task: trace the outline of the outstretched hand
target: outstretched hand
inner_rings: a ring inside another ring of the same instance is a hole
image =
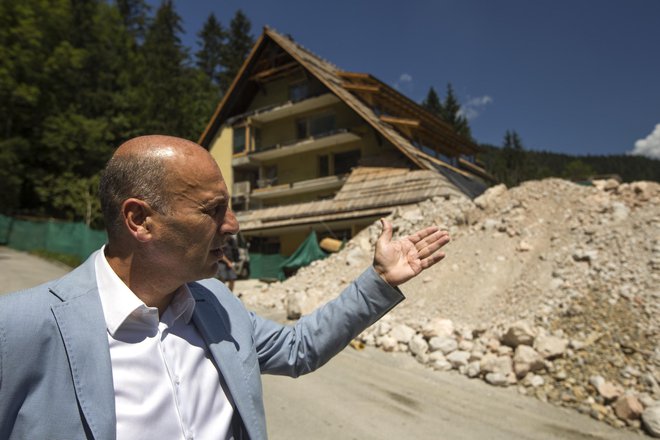
[[[445,254],[439,250],[450,241],[448,233],[440,230],[435,226],[429,227],[395,241],[392,241],[392,224],[381,218],[382,232],[377,241],[373,265],[378,274],[388,283],[394,287],[406,282],[444,258]]]

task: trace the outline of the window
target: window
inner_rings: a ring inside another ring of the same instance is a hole
[[[344,174],[350,172],[353,167],[357,166],[361,155],[360,150],[354,150],[335,154],[334,157],[335,167],[334,171],[335,175]]]
[[[304,81],[302,82],[294,83],[289,86],[289,100],[293,102],[299,101],[304,99],[309,96],[309,86],[308,82]]]
[[[329,176],[329,156],[327,155],[323,155],[318,157],[319,161],[319,177],[324,177]]]
[[[233,153],[236,154],[244,152],[246,149],[246,127],[242,126],[243,127],[235,127],[233,130]]]
[[[298,139],[304,139],[311,136],[316,136],[330,132],[335,129],[335,118],[334,114],[327,114],[323,115],[318,115],[296,120],[296,133]]]

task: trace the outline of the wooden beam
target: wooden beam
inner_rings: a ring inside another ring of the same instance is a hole
[[[412,128],[419,128],[421,124],[420,120],[392,116],[386,115],[380,115],[379,117],[381,121],[394,125],[400,126],[404,126]]]
[[[380,92],[380,87],[378,86],[359,84],[343,83],[342,85],[346,90],[358,92],[372,93],[376,93]]]
[[[364,73],[349,72],[341,71],[343,72],[338,72],[338,76],[345,79],[365,79],[369,80],[372,78],[370,74]]]
[[[250,80],[257,81],[261,81],[269,77],[274,76],[279,74],[293,69],[300,65],[295,61],[289,63],[271,68],[263,70],[254,74],[250,78]]]

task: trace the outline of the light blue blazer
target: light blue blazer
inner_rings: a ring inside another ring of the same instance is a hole
[[[113,383],[106,326],[97,287],[93,254],[86,262],[62,278],[25,291],[0,296],[0,439],[16,440],[33,439],[86,439],[107,440],[116,439],[116,419]],[[240,419],[235,426],[237,437],[267,438],[260,373],[296,376],[313,371],[345,347],[351,339],[377,320],[404,298],[401,292],[385,283],[370,267],[335,299],[291,326],[285,326],[262,318],[246,310],[241,302],[219,281],[211,279],[188,284],[196,302],[193,321],[206,342],[217,369],[225,381]]]

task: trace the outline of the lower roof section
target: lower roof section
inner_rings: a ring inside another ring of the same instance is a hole
[[[463,191],[457,186],[454,178],[443,173],[429,170],[412,170],[401,168],[358,167],[353,170],[338,193],[331,199],[238,212],[237,216],[243,232],[247,234],[273,232],[277,230],[281,232],[296,226],[308,226],[319,223],[336,222],[386,216],[396,207],[416,203],[434,197],[462,196],[473,197],[472,191]]]

